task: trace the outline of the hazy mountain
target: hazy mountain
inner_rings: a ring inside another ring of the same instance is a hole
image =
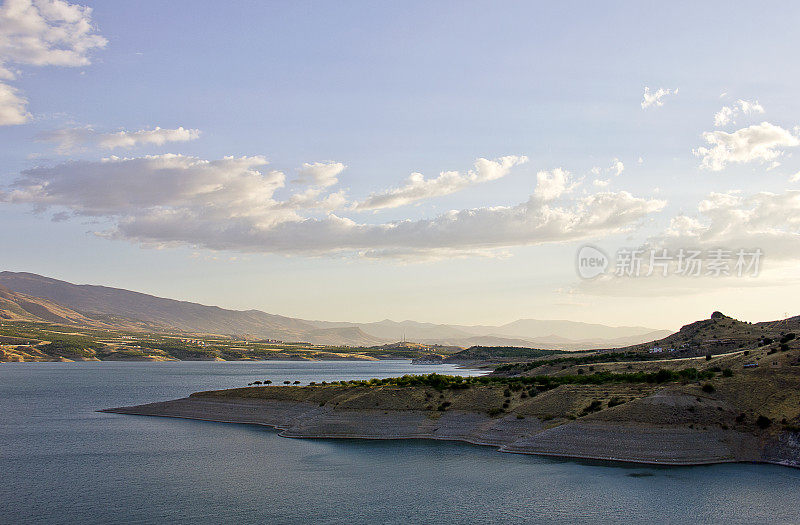
[[[312,321],[305,322],[320,327],[357,327],[372,336],[394,341],[405,339],[422,343],[464,346],[480,345],[485,346],[524,346],[542,348],[556,348],[579,349],[602,348],[615,345],[626,346],[664,337],[673,332],[643,327],[617,327],[563,320],[547,321],[543,320],[523,319],[499,326],[476,326],[424,323],[407,320],[400,322],[388,320],[372,323],[359,323]]]
[[[90,326],[100,324],[74,311],[39,297],[34,297],[19,293],[0,285],[0,320],[23,321],[43,321],[56,323],[79,324]]]
[[[623,326],[619,327],[565,320],[547,320],[522,319],[500,326],[457,326],[456,328],[478,335],[490,335],[528,339],[542,339],[550,341],[566,340],[574,342],[579,341],[605,339],[613,339],[638,336],[656,331],[652,328]]]
[[[371,346],[404,339],[421,343],[461,346],[513,346],[571,350],[630,345],[661,338],[672,332],[640,327],[616,327],[562,320],[548,321],[525,319],[499,326],[469,326],[426,323],[407,320],[400,322],[388,320],[370,323],[311,321],[270,314],[258,310],[238,311],[164,298],[122,289],[92,285],[79,285],[30,273],[0,271],[0,285],[7,287],[6,293],[25,294],[27,310],[17,301],[11,301],[15,306],[0,304],[0,312],[5,312],[9,319],[76,323],[91,326],[111,326],[135,329],[162,330],[217,334],[336,345]],[[39,315],[28,310],[39,311]]]
[[[29,273],[0,272],[0,284],[16,292],[47,299],[76,311],[89,318],[104,321],[117,318],[146,329],[171,330],[200,333],[209,333],[279,339],[287,341],[308,340],[306,335],[314,332],[315,328],[297,319],[269,314],[257,310],[235,311],[183,301],[161,298],[146,294],[121,289],[91,285],[78,285]]]

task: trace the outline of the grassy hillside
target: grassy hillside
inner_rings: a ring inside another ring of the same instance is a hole
[[[774,343],[752,350],[742,350],[715,357],[651,360],[571,361],[557,367],[511,375],[503,373],[467,378],[434,374],[421,376],[314,384],[307,386],[261,386],[197,393],[192,396],[302,401],[341,409],[428,410],[431,418],[449,410],[480,412],[493,416],[514,415],[519,418],[536,417],[552,427],[578,419],[657,425],[667,424],[702,429],[733,429],[763,437],[800,430],[800,347],[795,338],[787,343]]]

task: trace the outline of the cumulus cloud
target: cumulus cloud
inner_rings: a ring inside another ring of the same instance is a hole
[[[754,100],[750,101],[740,99],[732,106],[724,106],[714,115],[714,123],[716,127],[724,126],[736,120],[733,120],[741,114],[747,115],[756,114],[763,114],[765,111],[758,101]]]
[[[664,97],[671,95],[675,95],[678,93],[678,89],[670,89],[660,88],[654,92],[651,92],[649,87],[645,87],[643,97],[641,104],[642,110],[654,106],[664,106]]]
[[[98,132],[88,126],[81,128],[70,128],[55,130],[44,133],[38,137],[38,141],[56,144],[56,151],[62,154],[67,154],[73,151],[84,149],[89,146],[105,149],[129,148],[146,145],[160,146],[172,142],[184,142],[198,139],[201,131],[197,129],[188,129],[181,127],[173,129],[163,129],[159,127],[135,131],[122,131],[106,133]]]
[[[96,33],[91,20],[91,8],[73,4],[60,0],[7,0],[0,7],[0,80],[13,80],[17,73],[10,68],[12,64],[24,65],[76,67],[90,64],[89,53],[95,49],[105,47],[107,40]],[[0,82],[0,125],[13,125],[27,122],[30,117],[26,109],[26,100],[12,89],[10,98],[8,94],[10,86]]]
[[[576,185],[571,182],[571,176],[569,172],[561,168],[557,168],[550,171],[539,171],[537,174],[537,185],[534,192],[534,196],[544,201],[550,201],[558,198],[572,190]]]
[[[356,204],[354,209],[363,210],[369,210],[400,207],[417,201],[440,196],[449,195],[469,186],[501,178],[508,174],[513,167],[528,162],[527,157],[511,155],[492,160],[480,158],[474,163],[474,169],[470,170],[465,174],[457,171],[451,171],[441,172],[438,177],[427,179],[420,173],[412,173],[402,186],[382,192],[372,194],[363,201]]]
[[[334,185],[338,183],[338,176],[346,167],[343,163],[329,161],[327,162],[304,163],[298,171],[298,178],[293,182],[325,188]]]
[[[612,164],[610,170],[614,175],[614,176],[618,176],[624,171],[625,167],[622,161],[621,161],[617,158],[615,158],[612,162]]]
[[[712,193],[698,204],[698,216],[681,215],[673,218],[668,229],[662,234],[652,239],[654,243],[675,249],[698,247],[705,249],[726,248],[731,250],[760,248],[769,259],[800,259],[800,190],[788,190],[783,193],[760,192],[746,197],[739,192]]]
[[[601,192],[555,206],[535,193],[520,205],[476,208],[450,211],[432,218],[371,224],[330,213],[319,215],[301,213],[307,205],[299,202],[306,198],[318,203],[338,199],[337,194],[309,194],[283,200],[275,199],[275,192],[286,184],[283,172],[265,170],[266,160],[261,157],[226,158],[210,161],[179,155],[162,155],[126,159],[114,157],[97,162],[77,161],[26,170],[0,197],[1,201],[32,204],[37,210],[99,219],[111,225],[102,235],[152,245],[183,244],[219,250],[312,255],[342,253],[361,253],[372,257],[435,253],[475,253],[517,246],[591,238],[632,230],[646,215],[663,209],[664,201],[639,198],[625,192]],[[556,169],[547,176],[549,197],[559,192],[569,182],[565,171]]]
[[[27,100],[21,95],[17,89],[7,84],[0,82],[0,126],[22,124],[28,121],[31,117],[30,113],[26,110],[27,104]]]
[[[599,178],[604,170],[597,165],[591,168],[590,172],[595,178],[592,182],[593,185],[597,187],[607,187],[612,180],[608,178],[604,179]],[[605,173],[609,175],[618,176],[624,171],[625,167],[623,162],[619,158],[614,158],[610,166],[605,169]]]
[[[645,245],[626,247],[641,250],[641,269],[636,278],[610,272],[596,279],[581,281],[573,291],[595,295],[626,296],[677,296],[711,292],[729,288],[741,291],[744,287],[755,288],[794,285],[797,281],[800,255],[800,191],[790,190],[783,193],[762,192],[746,195],[739,192],[711,193],[698,204],[696,214],[672,217],[668,228],[658,235],[649,238]],[[678,255],[682,249],[685,257],[695,251],[702,266],[698,274],[688,277],[679,273]],[[709,272],[708,262],[718,250],[722,250],[721,255],[727,262],[729,274]],[[667,257],[672,257],[665,277],[663,261],[656,261],[651,268],[650,253],[654,253],[656,257],[663,256],[663,250],[667,250]],[[753,276],[753,253],[760,253],[757,270],[757,278]],[[743,258],[740,264],[740,250]]]
[[[766,161],[774,160],[783,154],[782,148],[799,146],[800,140],[792,132],[767,122],[761,123],[729,133],[722,131],[705,132],[703,137],[710,147],[700,147],[693,150],[694,155],[702,158],[701,168],[717,171],[723,170],[728,163],[745,163],[757,160]]]
[[[98,161],[70,161],[51,167],[40,167],[26,170],[3,195],[4,201],[30,203],[40,208],[61,208],[77,215],[97,217],[123,217],[160,209],[194,209],[208,216],[246,215],[267,218],[274,207],[273,193],[285,184],[285,175],[278,171],[263,172],[258,169],[268,163],[263,157],[227,157],[218,160],[208,161],[189,156],[166,154],[133,158],[112,157]]]

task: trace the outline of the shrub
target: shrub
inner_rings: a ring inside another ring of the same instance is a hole
[[[619,397],[615,397],[617,396],[611,398],[608,402],[608,406],[609,408],[620,405],[625,403],[625,400]]]
[[[760,414],[756,421],[756,424],[759,428],[763,430],[769,427],[772,423],[771,419],[765,416],[761,415]]]
[[[292,383],[288,380],[287,380],[283,382],[284,385],[288,385]]]
[[[581,411],[581,416],[584,416],[596,411],[601,410],[602,404],[602,402],[598,400],[593,400],[590,405],[584,408],[582,412]]]
[[[727,368],[722,371],[723,378],[724,377],[732,377],[733,375],[733,371],[729,368]]]
[[[487,414],[491,417],[495,417],[502,413],[504,411],[500,408],[492,408],[487,411]]]
[[[709,352],[705,357],[706,361],[710,361],[712,358],[712,356]]]
[[[710,383],[705,383],[702,388],[703,392],[710,393],[716,392],[715,391],[715,387]]]

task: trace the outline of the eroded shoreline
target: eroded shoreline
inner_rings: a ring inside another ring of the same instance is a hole
[[[796,439],[760,440],[755,436],[734,430],[685,428],[681,426],[577,420],[555,425],[535,417],[510,414],[494,418],[482,413],[459,410],[432,413],[421,410],[352,409],[317,405],[309,402],[268,399],[241,399],[209,396],[193,397],[169,401],[101,410],[108,413],[169,417],[226,423],[261,425],[276,429],[282,437],[314,439],[363,439],[386,440],[423,439],[459,441],[476,445],[491,446],[502,452],[656,465],[686,466],[736,462],[762,462],[797,467],[800,463],[800,445]]]

